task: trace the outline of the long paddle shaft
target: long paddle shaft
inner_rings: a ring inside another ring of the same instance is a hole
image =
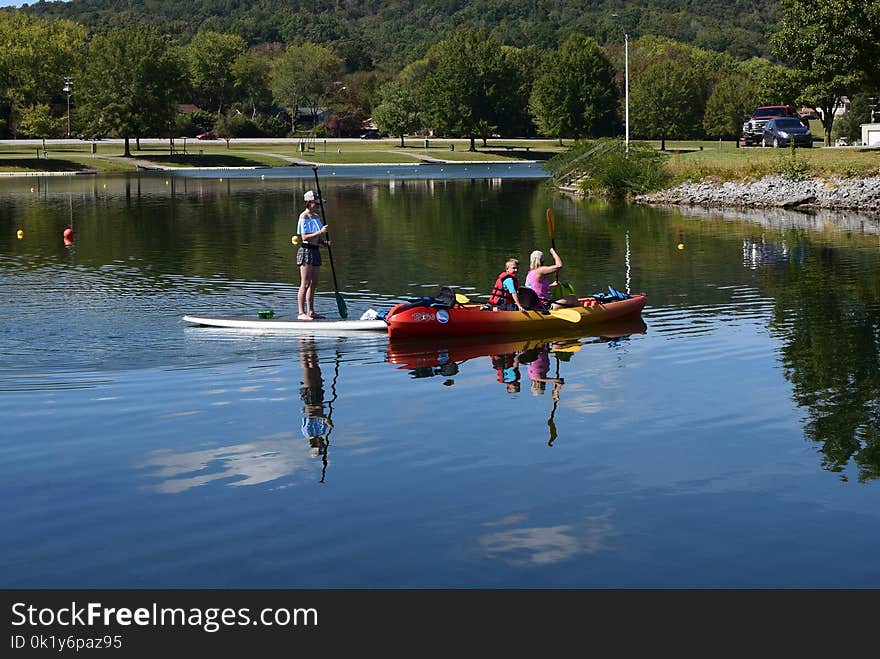
[[[552,208],[548,208],[546,212],[546,218],[550,240],[551,240],[551,248],[555,250],[555,217]],[[555,273],[555,280],[558,284],[558,269]]]
[[[548,442],[548,446],[552,447],[557,437],[557,430],[554,419],[559,400],[558,394],[554,399],[554,401],[550,415],[547,423],[550,433],[550,437]],[[555,355],[556,363],[556,379],[559,380],[559,357]],[[554,388],[558,385],[554,382]]]
[[[327,247],[334,287],[335,296],[338,309],[341,318],[346,319],[348,315],[347,306],[341,294],[339,293],[332,252],[328,237]],[[317,166],[313,166],[313,170],[316,186],[316,190],[321,208],[321,217],[326,225],[326,215],[323,202],[323,198],[321,194]]]

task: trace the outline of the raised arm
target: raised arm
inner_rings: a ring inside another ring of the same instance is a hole
[[[563,262],[561,258],[554,248],[550,247],[550,253],[554,260],[554,264],[550,265],[543,265],[536,269],[537,272],[540,276],[545,277],[555,273],[563,267]]]

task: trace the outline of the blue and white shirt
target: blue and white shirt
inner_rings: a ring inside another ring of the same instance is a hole
[[[320,231],[324,225],[319,215],[313,214],[307,209],[300,214],[297,225],[296,233],[302,236],[305,234],[311,234]]]

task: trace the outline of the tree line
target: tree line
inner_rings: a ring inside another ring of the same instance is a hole
[[[573,32],[555,49],[504,44],[487,29],[463,29],[441,40],[395,74],[379,71],[347,71],[344,55],[318,43],[301,40],[286,45],[265,44],[249,47],[242,36],[208,30],[197,33],[185,46],[151,26],[112,27],[89,36],[85,28],[74,21],[38,19],[20,11],[0,13],[0,130],[7,136],[61,136],[66,128],[66,94],[62,89],[64,75],[73,77],[72,111],[77,133],[133,138],[190,135],[211,129],[223,137],[296,135],[304,120],[313,130],[319,113],[326,117],[317,130],[326,135],[357,135],[371,116],[383,133],[401,137],[414,133],[470,138],[472,150],[477,139],[504,137],[594,138],[622,133],[624,45]],[[770,39],[777,54],[789,67],[758,56],[743,60],[662,37],[646,36],[629,42],[631,137],[666,139],[738,138],[744,116],[760,104],[796,104],[822,109],[828,142],[839,97],[878,89],[880,61],[880,0],[830,0],[821,7],[801,0],[784,0],[782,20]],[[181,102],[199,106],[200,112],[178,112]]]
[[[571,32],[591,36],[601,43],[622,39],[622,34],[662,36],[705,49],[726,52],[740,59],[772,54],[764,31],[779,20],[780,0],[639,0],[623,3],[618,0],[436,0],[430,3],[400,0],[158,0],[72,0],[68,2],[37,2],[23,9],[34,16],[72,20],[84,25],[91,33],[126,25],[151,24],[185,44],[201,30],[241,35],[249,47],[265,43],[290,43],[307,40],[328,47],[345,60],[347,71],[368,70],[398,71],[411,61],[423,57],[431,46],[462,27],[473,29],[488,29],[496,40],[520,48],[535,46],[544,49],[557,48]]]

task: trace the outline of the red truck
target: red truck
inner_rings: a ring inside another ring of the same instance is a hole
[[[743,125],[741,141],[741,146],[748,146],[757,145],[761,143],[763,136],[763,129],[764,125],[769,119],[779,117],[792,117],[800,119],[798,112],[793,106],[785,105],[776,105],[774,106],[763,106],[756,108],[750,117],[746,117]]]

